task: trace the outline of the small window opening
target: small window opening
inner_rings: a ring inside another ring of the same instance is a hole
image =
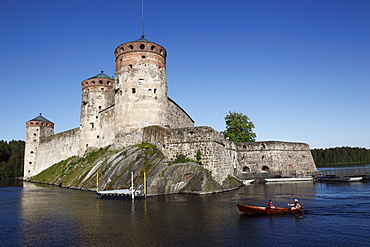
[[[151,50],[154,51],[156,50],[156,48],[153,44],[153,46],[151,46]]]
[[[129,66],[130,70],[132,67],[131,63]]]
[[[32,162],[29,162],[29,164],[32,164]]]
[[[132,51],[133,47],[132,45],[131,45],[129,45],[129,49],[131,49]]]
[[[263,166],[262,168],[262,172],[268,173],[270,169],[269,168],[268,166]]]
[[[94,128],[94,123],[90,123],[91,128]]]
[[[250,172],[250,168],[247,166],[243,166],[242,171],[244,173],[249,173]]]
[[[145,47],[144,43],[143,45],[142,43],[140,46],[140,50],[141,48],[143,50]]]
[[[136,93],[136,89],[134,88],[132,88],[132,93]]]
[[[100,82],[98,83],[103,84],[103,81],[101,80],[98,81]]]
[[[156,94],[157,93],[157,89],[154,89],[154,93]]]
[[[97,135],[97,139],[101,138],[99,137],[101,136]]]
[[[145,58],[147,57],[144,55],[142,55],[143,60]]]

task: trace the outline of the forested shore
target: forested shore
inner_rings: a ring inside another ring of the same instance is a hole
[[[12,179],[20,177],[23,177],[24,150],[25,146],[25,142],[20,140],[17,141],[13,140],[8,142],[6,141],[0,141],[0,179]]]
[[[317,167],[332,166],[349,166],[353,165],[353,166],[361,164],[370,164],[370,149],[355,147],[334,147],[336,148],[318,149],[312,149],[311,152],[313,156],[315,163]]]

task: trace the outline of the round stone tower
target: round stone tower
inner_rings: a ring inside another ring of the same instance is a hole
[[[83,155],[88,147],[98,147],[99,139],[101,138],[100,134],[100,130],[101,126],[99,125],[100,119],[100,112],[114,104],[114,91],[113,86],[114,82],[113,78],[108,76],[101,71],[101,73],[97,75],[85,80],[81,83],[82,87],[82,100],[81,104],[80,127],[80,146],[79,155]]]
[[[155,125],[164,126],[168,125],[167,115],[168,107],[167,85],[166,74],[166,50],[161,46],[146,39],[142,38],[137,40],[120,45],[115,49],[116,65],[116,76],[117,78],[115,87],[116,93],[115,99],[116,137],[141,129],[146,126]]]
[[[40,115],[26,122],[26,142],[25,146],[24,167],[24,180],[40,172],[37,169],[37,154],[39,150],[40,139],[50,136],[54,134],[54,123],[43,117],[40,112]]]

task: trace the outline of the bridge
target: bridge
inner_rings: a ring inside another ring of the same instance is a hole
[[[320,173],[321,171],[323,175],[332,175],[348,177],[363,177],[364,180],[369,180],[370,178],[370,167],[354,167],[352,168],[330,168],[320,169]]]

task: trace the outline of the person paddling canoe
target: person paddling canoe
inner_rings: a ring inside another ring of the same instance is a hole
[[[298,199],[295,199],[293,204],[289,204],[287,205],[292,206],[291,209],[292,210],[302,209],[303,207],[299,204]]]
[[[268,205],[266,209],[270,210],[274,210],[275,209],[275,205],[274,207],[272,200],[270,199],[268,203]]]

